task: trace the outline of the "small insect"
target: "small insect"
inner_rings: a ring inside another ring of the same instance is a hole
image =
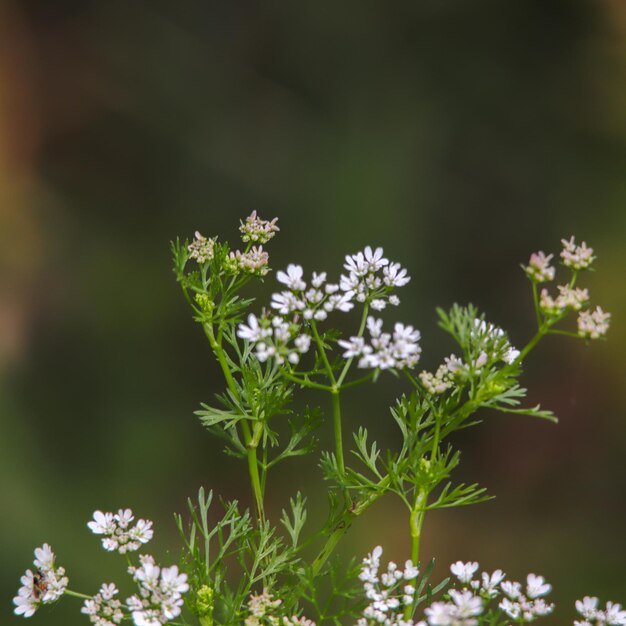
[[[41,569],[37,569],[33,575],[33,586],[32,591],[34,598],[38,600],[44,594],[45,594],[48,588],[48,583],[45,575]]]

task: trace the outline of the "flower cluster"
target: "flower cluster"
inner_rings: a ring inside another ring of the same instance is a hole
[[[339,339],[338,343],[345,351],[342,356],[347,359],[359,357],[358,367],[363,368],[382,369],[397,368],[395,369],[411,368],[415,366],[419,360],[421,349],[419,345],[420,332],[411,326],[400,323],[395,323],[393,333],[386,333],[382,331],[382,320],[368,315],[366,326],[370,337],[369,344],[362,336],[352,336],[349,341]]]
[[[136,626],[161,626],[180,614],[183,601],[182,596],[189,588],[186,574],[180,573],[176,565],[166,568],[161,568],[157,566],[153,557],[149,555],[140,555],[141,567],[129,567],[129,572],[138,584],[140,589],[138,595],[134,595],[127,599],[126,603]]]
[[[531,280],[537,283],[546,282],[553,280],[555,276],[555,268],[549,264],[553,257],[553,254],[546,255],[543,251],[539,251],[531,255],[528,266],[522,268]]]
[[[410,560],[406,561],[404,568],[400,568],[393,562],[388,563],[386,571],[379,575],[380,559],[383,551],[382,547],[378,546],[364,559],[359,578],[363,583],[364,594],[369,601],[356,625],[363,626],[381,624],[385,626],[402,625],[408,626],[409,622],[404,622],[402,618],[404,607],[412,607],[415,601],[416,588],[414,584],[416,579],[419,575],[419,571]]]
[[[103,584],[100,589],[99,593],[85,601],[81,610],[82,613],[88,615],[91,623],[97,626],[115,626],[121,623],[124,617],[121,601],[115,597],[119,592],[115,584]]]
[[[579,311],[589,300],[589,293],[587,289],[573,288],[568,285],[558,285],[559,294],[555,299],[551,297],[546,289],[542,289],[539,305],[543,313],[547,315],[558,315],[568,309]]]
[[[243,252],[239,250],[229,253],[228,257],[224,260],[224,269],[228,272],[234,274],[240,272],[263,277],[269,272],[269,256],[262,246],[252,246],[249,251]]]
[[[522,583],[511,581],[505,581],[501,583],[500,587],[505,596],[499,604],[499,608],[507,615],[514,620],[522,620],[526,622],[534,621],[538,617],[544,616],[550,614],[554,608],[554,604],[547,603],[542,597],[546,595],[551,591],[551,585],[545,582],[543,577],[532,574],[528,574],[526,582],[525,593],[522,590]]]
[[[252,594],[248,601],[248,608],[249,614],[244,621],[245,626],[259,626],[263,625],[272,626],[316,626],[314,622],[303,616],[283,616],[280,618],[276,613],[276,609],[282,604],[282,600],[273,598],[273,595],[264,589],[262,593],[258,595]]]
[[[115,514],[109,512],[95,511],[92,519],[87,525],[94,534],[103,535],[102,544],[103,548],[108,551],[117,551],[121,554],[137,550],[151,539],[153,535],[152,522],[148,520],[139,519],[133,527],[129,526],[134,519],[131,509],[121,509]]]
[[[626,625],[626,610],[622,610],[621,605],[613,602],[607,602],[604,608],[600,609],[598,606],[599,601],[597,597],[592,597],[586,596],[581,600],[577,600],[575,604],[577,612],[585,619],[575,621],[573,626],[622,626]]]
[[[311,324],[324,321],[334,310],[345,313],[352,310],[356,303],[366,303],[375,310],[383,310],[388,304],[397,305],[400,301],[392,292],[395,288],[406,285],[410,279],[405,269],[397,263],[391,263],[384,257],[382,248],[373,249],[368,246],[361,252],[346,256],[344,266],[348,273],[341,275],[338,283],[328,282],[326,272],[313,272],[309,280],[305,280],[304,271],[301,265],[289,264],[285,271],[277,271],[276,279],[287,288],[272,294],[270,307],[277,313],[273,316],[266,314],[260,318],[250,313],[246,322],[238,325],[237,336],[254,344],[257,357],[261,362],[273,357],[278,363],[298,364],[303,353],[308,352],[312,339],[310,331]],[[370,317],[366,323],[371,337],[368,343],[361,335],[351,337],[349,341],[339,341],[346,358],[359,357],[359,367],[382,369],[412,367],[417,363],[421,350],[418,343],[421,334],[412,327],[397,323],[393,333],[382,333],[381,321]]]
[[[524,622],[530,622],[540,616],[546,615],[552,612],[554,605],[546,603],[543,597],[551,591],[551,586],[545,582],[544,577],[528,574],[524,596],[520,583],[505,580],[505,574],[499,569],[492,573],[482,572],[480,578],[473,578],[479,568],[479,563],[458,561],[450,566],[450,570],[461,585],[461,590],[452,589],[447,593],[448,601],[435,602],[424,611],[427,621],[419,623],[425,626],[476,626],[479,622],[478,616],[485,614],[490,602],[502,594],[506,596],[498,603],[497,608],[513,620]]]
[[[264,244],[268,242],[280,230],[276,223],[279,218],[275,218],[270,221],[264,220],[257,216],[256,209],[246,219],[245,223],[242,221],[239,229],[242,235],[242,240],[244,243],[248,242]]]
[[[259,361],[264,362],[269,358],[274,358],[279,365],[288,362],[293,365],[298,363],[302,355],[309,351],[311,336],[300,332],[301,326],[294,322],[287,322],[279,316],[273,316],[270,320],[267,316],[259,319],[253,314],[249,314],[247,324],[239,324],[237,335],[241,338],[255,344],[255,352]]]
[[[188,245],[189,257],[196,260],[198,264],[202,264],[213,259],[214,255],[215,239],[208,239],[202,235],[199,231],[195,231],[195,239]]]
[[[563,239],[561,241],[563,248],[560,254],[564,265],[574,270],[588,269],[596,258],[593,255],[593,249],[587,246],[585,242],[580,245],[576,244],[574,235],[569,240]]]
[[[347,293],[351,293],[357,301],[362,303],[369,301],[373,310],[383,310],[387,304],[397,305],[399,301],[397,297],[389,295],[393,288],[405,286],[410,280],[407,271],[398,263],[390,263],[388,259],[383,256],[383,250],[380,246],[374,250],[368,245],[362,252],[346,256],[344,266],[349,275],[340,275],[340,288]]]
[[[582,310],[584,306],[588,305],[590,298],[588,289],[574,287],[577,271],[590,268],[595,258],[593,250],[584,242],[578,246],[573,236],[568,240],[562,239],[563,248],[560,255],[564,265],[573,271],[573,277],[568,284],[558,285],[559,296],[553,297],[545,287],[541,291],[538,303],[538,309],[545,318],[553,323],[561,319],[569,310],[578,311],[578,335],[583,338],[596,339],[606,334],[609,327],[610,314],[605,312],[598,306],[594,311]],[[535,284],[552,280],[555,275],[555,268],[550,266],[550,261],[554,255],[546,255],[542,251],[532,254],[528,266],[522,266],[526,274]]]
[[[453,589],[449,591],[450,602],[434,602],[424,612],[428,622],[419,622],[417,626],[426,626],[427,623],[431,626],[475,626],[479,623],[475,616],[479,616],[484,610],[482,599],[467,589],[460,591]]]
[[[55,602],[65,593],[68,583],[64,568],[55,566],[55,556],[49,544],[45,544],[34,551],[35,558],[33,562],[35,571],[27,570],[20,580],[22,584],[18,591],[18,595],[12,599],[15,606],[14,613],[28,617],[33,615],[40,604],[49,604]]]
[[[419,375],[420,381],[427,391],[432,394],[442,394],[454,386],[456,380],[466,378],[472,375],[478,375],[487,364],[500,361],[510,365],[516,361],[520,355],[520,351],[511,345],[504,330],[484,320],[476,318],[470,332],[471,348],[479,355],[467,363],[453,353],[444,359],[444,363],[440,365],[434,374],[423,370]]]
[[[585,338],[596,339],[606,334],[609,327],[610,313],[603,311],[599,306],[593,311],[581,311],[578,317],[578,334]]]
[[[287,286],[287,290],[272,294],[271,307],[281,315],[299,314],[306,320],[324,321],[332,311],[349,312],[354,306],[352,300],[354,295],[350,292],[341,292],[338,285],[326,282],[326,272],[320,273],[313,272],[309,289],[303,278],[303,268],[299,265],[289,264],[286,271],[277,271],[276,279],[281,283]]]

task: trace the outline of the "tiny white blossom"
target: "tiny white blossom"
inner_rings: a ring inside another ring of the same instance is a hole
[[[450,570],[453,575],[456,576],[459,581],[463,583],[468,583],[472,580],[473,576],[479,568],[479,564],[476,562],[471,562],[463,563],[462,561],[458,561],[450,566]]]
[[[598,603],[599,601],[597,597],[585,596],[582,600],[578,600],[575,602],[575,606],[578,613],[585,618],[592,620],[596,618],[598,611]]]
[[[282,271],[277,271],[276,277],[278,281],[286,285],[290,289],[296,291],[303,291],[306,287],[306,283],[302,280],[303,274],[303,269],[301,265],[289,264],[286,272]]]
[[[528,597],[535,598],[543,596],[549,593],[552,588],[550,584],[546,583],[544,577],[530,573],[527,577],[526,593]]]

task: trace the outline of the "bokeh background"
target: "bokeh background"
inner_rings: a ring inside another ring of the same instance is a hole
[[[101,550],[85,525],[94,509],[128,506],[157,524],[155,551],[162,559],[177,559],[177,538],[172,516],[201,485],[249,503],[244,468],[224,455],[191,413],[224,386],[199,329],[193,322],[170,272],[169,240],[195,231],[236,239],[238,220],[253,210],[280,219],[281,235],[270,244],[274,268],[297,260],[310,269],[338,271],[344,254],[369,244],[381,245],[413,275],[397,315],[423,330],[423,365],[433,367],[452,347],[436,328],[434,306],[473,301],[521,345],[534,330],[528,284],[518,266],[534,250],[558,251],[560,238],[574,233],[597,249],[597,272],[584,277],[595,301],[614,314],[609,341],[591,344],[550,338],[525,363],[531,399],[557,411],[561,424],[497,414],[457,441],[466,450],[458,478],[484,483],[498,499],[478,507],[433,513],[425,523],[424,558],[437,557],[440,576],[453,559],[471,559],[521,578],[528,570],[544,574],[554,585],[558,611],[546,624],[571,624],[573,600],[587,593],[626,602],[626,463],[624,360],[626,356],[626,3],[620,0],[429,0],[386,2],[214,2],[207,0],[0,0],[0,563],[0,624],[20,624],[10,603],[35,546],[50,541],[77,589],[93,593],[103,580],[123,579],[121,563]],[[360,555],[379,542],[398,561],[408,554],[404,511],[388,500],[352,528],[342,553]],[[347,398],[351,423],[366,423],[386,446],[397,440],[387,407],[404,386],[385,376],[377,385]],[[269,496],[274,515],[296,489],[319,490],[321,477],[313,462],[300,459],[274,477]],[[88,622],[69,599],[32,617],[31,623],[70,626]],[[324,498],[311,499],[312,518],[325,513]]]

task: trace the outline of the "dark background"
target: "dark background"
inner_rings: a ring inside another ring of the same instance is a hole
[[[434,306],[473,300],[521,346],[534,330],[528,283],[517,265],[537,249],[558,252],[560,238],[574,234],[597,249],[597,273],[584,276],[595,303],[614,313],[608,341],[590,344],[550,337],[525,363],[530,399],[558,412],[560,425],[497,414],[458,440],[465,452],[458,478],[484,483],[498,499],[478,507],[433,513],[426,520],[423,557],[437,557],[442,577],[450,561],[471,559],[519,578],[529,571],[544,574],[554,586],[558,612],[544,623],[571,623],[574,599],[590,594],[626,602],[624,515],[625,509],[626,396],[624,392],[626,180],[626,3],[619,0],[449,0],[401,2],[277,2],[0,0],[0,496],[1,624],[23,623],[9,614],[20,574],[31,564],[33,547],[49,542],[68,571],[72,588],[92,594],[104,580],[124,581],[123,564],[102,550],[85,525],[94,509],[127,506],[156,522],[157,538],[151,548],[165,563],[177,561],[177,539],[172,516],[201,485],[249,504],[244,468],[225,457],[191,413],[223,387],[223,381],[170,273],[169,240],[195,231],[235,241],[238,221],[255,208],[267,219],[278,215],[282,232],[270,245],[273,268],[292,262],[336,274],[345,253],[380,244],[412,274],[398,317],[423,331],[423,367],[433,368],[452,347],[436,328]],[[405,512],[389,499],[354,525],[343,552],[360,556],[380,542],[389,556],[402,561],[409,552]],[[404,387],[386,375],[378,385],[347,397],[348,424],[366,423],[385,445],[394,445],[395,433],[387,407]],[[299,459],[273,477],[268,500],[274,517],[295,490],[319,491],[319,472],[311,461]],[[73,599],[31,617],[31,623],[71,626],[88,622]],[[312,520],[324,515],[325,501],[318,495],[311,499]]]

